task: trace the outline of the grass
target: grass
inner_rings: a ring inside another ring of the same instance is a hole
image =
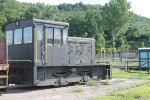
[[[83,92],[85,90],[80,86],[75,86],[72,91],[75,92],[79,93],[77,92]]]
[[[135,99],[140,99],[144,100],[149,98],[150,100],[150,84],[146,84],[148,85],[144,85],[129,89],[120,91],[116,91],[116,92],[109,94],[112,96],[117,96],[120,97],[118,96],[122,97],[126,97],[124,98],[129,97],[131,97]]]
[[[102,80],[101,83],[103,85],[109,85],[110,84],[109,79],[105,79],[107,80]]]
[[[149,74],[145,71],[136,71],[126,72],[126,71],[114,68],[113,67],[112,74],[114,78],[130,78],[137,79],[150,80],[150,74]]]
[[[98,96],[93,99],[94,100],[150,100],[150,84],[142,86],[141,86],[125,90],[115,91],[111,92],[109,95],[101,97]]]
[[[89,80],[87,83],[88,86],[99,87],[97,86],[101,83],[99,81],[93,80]]]
[[[121,100],[123,99],[119,98],[111,96],[105,96],[101,97],[97,96],[98,97],[93,98],[93,100]]]
[[[126,72],[124,70],[116,69],[114,68],[112,72],[113,72],[113,77],[118,78],[126,78],[139,79],[146,80],[145,83],[147,84],[143,85],[142,84],[140,85],[134,85],[136,86],[128,89],[126,88],[118,89],[110,93],[105,96],[99,97],[101,96],[94,97],[93,100],[150,100],[150,74],[148,74],[148,73],[144,71],[140,71]]]

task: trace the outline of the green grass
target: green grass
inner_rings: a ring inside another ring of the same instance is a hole
[[[148,85],[145,85],[129,89],[125,90],[118,90],[120,91],[117,90],[112,92],[106,96],[98,97],[98,96],[93,99],[94,100],[150,100],[150,84],[146,84]]]
[[[83,92],[85,90],[80,86],[75,86],[72,91],[75,92],[79,93],[77,92]]]
[[[101,83],[99,81],[93,80],[89,80],[87,83],[88,86],[99,87],[97,86]]]
[[[93,100],[122,100],[122,98],[120,97],[109,96],[105,96],[101,97],[97,96],[98,97],[94,97]]]
[[[129,88],[130,89],[126,88],[118,89],[114,91],[109,93],[105,96],[100,96],[102,97],[98,96],[93,98],[93,100],[150,100],[150,74],[149,74],[145,71],[136,71],[126,72],[123,70],[118,69],[114,68],[113,67],[112,73],[114,74],[112,74],[114,78],[124,78],[139,79],[145,80],[145,85],[141,84],[142,85],[135,85],[135,87]]]
[[[144,100],[149,98],[149,100],[150,100],[150,84],[146,84],[148,85],[145,85],[133,88],[125,90],[120,91],[116,91],[116,92],[109,94],[112,96],[128,97],[131,97],[135,99],[143,99],[141,100],[145,99]]]
[[[130,78],[137,79],[150,80],[150,74],[149,74],[145,71],[136,71],[126,72],[126,71],[114,68],[113,68],[112,72],[112,76],[115,78]]]

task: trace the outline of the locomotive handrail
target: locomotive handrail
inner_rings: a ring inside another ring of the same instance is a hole
[[[8,60],[8,62],[33,62],[30,60]]]

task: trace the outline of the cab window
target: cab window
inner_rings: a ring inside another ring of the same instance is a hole
[[[54,45],[60,45],[61,43],[61,29],[55,28],[54,29]]]
[[[51,45],[53,45],[53,28],[47,28],[47,34],[48,32],[47,36],[48,40],[47,38],[47,43]]]
[[[7,43],[8,45],[12,45],[13,41],[13,31],[11,29],[10,31],[6,31]]]
[[[67,42],[68,33],[68,29],[63,29],[63,44],[66,44]]]
[[[24,33],[23,31],[24,35],[24,43],[32,43],[32,27],[27,27],[25,28],[24,29]]]
[[[37,27],[38,39],[38,41],[42,41],[43,40],[43,36],[44,30],[43,32],[43,27],[44,26],[40,25],[38,26]]]
[[[16,29],[14,32],[14,44],[21,44],[22,42],[22,29]]]

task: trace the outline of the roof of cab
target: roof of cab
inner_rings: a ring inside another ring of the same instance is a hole
[[[69,26],[69,23],[57,21],[48,20],[38,19],[20,19],[22,20],[18,20],[11,22],[6,23],[5,26],[6,26],[13,23],[17,22],[28,21],[33,21],[33,23],[40,23],[49,24],[58,25],[62,25]]]
[[[33,22],[38,23],[53,24],[56,25],[62,25],[69,26],[69,23],[56,21],[47,20],[37,19],[33,19]]]
[[[6,25],[5,23],[4,30],[5,31],[12,29],[11,30],[13,29],[25,27],[30,26],[37,23],[38,24],[47,24],[56,25],[69,27],[69,23],[56,21],[45,20],[39,19],[23,19],[21,20],[17,20],[12,22],[8,22]]]

